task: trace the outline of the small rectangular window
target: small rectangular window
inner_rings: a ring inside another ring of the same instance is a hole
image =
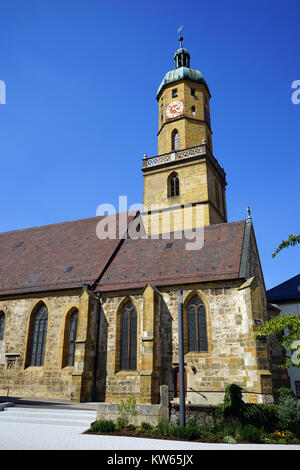
[[[173,89],[172,92],[172,96],[173,98],[178,96],[177,89]]]
[[[192,114],[195,118],[196,113],[196,109],[195,106],[192,106],[191,109]]]
[[[196,96],[196,90],[192,88],[191,91],[191,96]]]

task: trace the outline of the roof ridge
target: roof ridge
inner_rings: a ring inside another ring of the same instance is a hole
[[[118,212],[120,213],[112,214],[108,214],[100,216],[87,217],[79,219],[72,220],[60,222],[53,223],[31,227],[21,229],[9,230],[4,232],[0,232],[0,236],[5,234],[12,233],[22,232],[27,231],[54,226],[71,223],[79,222],[87,220],[98,219],[105,217],[108,215],[110,215],[131,214],[128,212]]]

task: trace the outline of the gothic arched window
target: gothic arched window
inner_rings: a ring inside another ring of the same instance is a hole
[[[128,301],[123,307],[121,314],[121,322],[120,324],[121,330],[120,341],[121,339],[120,356],[120,370],[136,370],[137,366],[137,313],[135,308],[132,302]]]
[[[75,343],[77,334],[78,318],[78,311],[76,308],[69,316],[67,320],[66,331],[67,338],[65,362],[65,366],[72,366],[74,365]]]
[[[168,197],[172,197],[179,196],[180,191],[179,190],[179,178],[177,173],[175,172],[174,172],[170,174],[168,178]]]
[[[204,305],[201,299],[198,295],[194,295],[190,300],[187,307],[187,317],[188,339],[188,352],[207,352],[208,350],[207,328],[206,317],[206,310]]]
[[[0,341],[3,341],[4,334],[5,322],[5,314],[2,312],[0,312]]]
[[[32,366],[42,366],[44,363],[45,350],[47,333],[48,317],[48,312],[47,308],[45,304],[41,304],[33,315],[31,330],[30,344],[29,365]]]
[[[171,144],[172,150],[178,150],[179,148],[179,134],[176,128],[172,131],[171,140],[172,140]]]

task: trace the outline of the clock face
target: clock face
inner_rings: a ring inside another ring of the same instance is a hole
[[[176,100],[178,101],[174,101],[169,104],[168,105],[166,109],[166,115],[167,119],[178,117],[178,116],[183,114],[184,109],[183,100]]]

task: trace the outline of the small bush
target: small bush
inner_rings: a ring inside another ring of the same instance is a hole
[[[185,425],[187,426],[174,426],[172,430],[172,435],[178,438],[188,440],[193,440],[197,439],[201,437],[201,431],[197,426],[190,424]]]
[[[121,430],[127,427],[128,423],[128,421],[124,418],[119,416],[117,419],[116,426],[116,430]]]
[[[260,431],[254,426],[250,424],[249,424],[242,427],[240,433],[242,439],[249,442],[253,442],[258,443],[262,442],[262,435]]]
[[[239,417],[241,414],[245,405],[242,399],[243,388],[234,383],[229,385],[225,388],[225,392],[223,406],[224,417],[230,416],[228,417]]]
[[[142,422],[141,424],[141,428],[144,433],[147,433],[153,430],[153,426],[150,424],[146,422]]]
[[[283,400],[286,398],[296,398],[296,396],[292,389],[284,387],[282,387],[277,390],[279,393],[280,399]]]
[[[132,397],[128,397],[125,401],[121,401],[117,406],[118,406],[119,413],[119,417],[122,421],[122,423],[124,423],[123,427],[126,427],[132,424],[133,419],[138,415],[137,405],[136,400]]]
[[[263,428],[267,432],[271,433],[278,429],[279,424],[279,420],[276,405],[254,404],[246,404],[242,413],[241,420],[243,424],[251,424],[258,428]]]
[[[233,436],[229,435],[228,436],[224,436],[223,440],[225,443],[232,444],[236,444],[237,442],[235,438]]]
[[[161,435],[166,436],[170,435],[172,426],[170,424],[168,419],[164,418],[160,418],[158,422],[157,429]]]
[[[111,433],[115,431],[116,428],[114,422],[111,420],[104,420],[102,421],[98,421],[93,424],[90,429],[90,431],[95,432],[107,433]]]
[[[276,430],[273,434],[273,435],[276,439],[280,440],[284,439],[285,441],[289,442],[294,440],[294,436],[293,433],[288,430],[282,431]]]
[[[282,431],[288,429],[298,437],[300,437],[300,403],[295,396],[290,395],[286,393],[280,395],[279,403],[277,406],[277,410],[279,421],[279,427]]]

